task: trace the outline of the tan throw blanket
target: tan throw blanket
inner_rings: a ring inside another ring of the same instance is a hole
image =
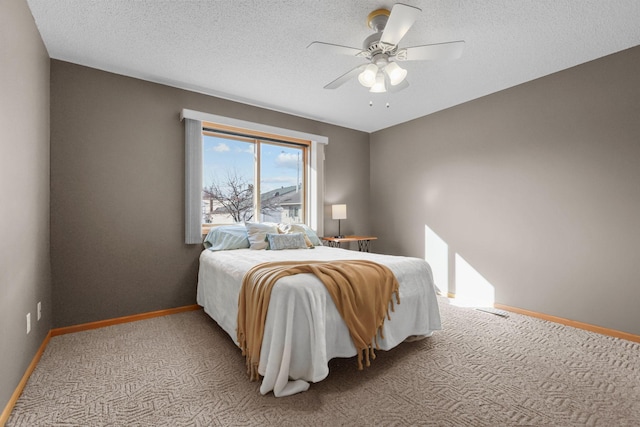
[[[366,366],[370,366],[370,359],[375,359],[374,347],[379,350],[377,339],[378,331],[383,339],[382,330],[385,318],[389,318],[389,306],[394,312],[393,295],[396,294],[396,303],[400,303],[398,281],[389,268],[374,262],[362,260],[349,260],[347,261],[291,261],[262,263],[253,267],[244,276],[239,298],[237,338],[242,354],[246,356],[247,370],[252,380],[259,379],[258,368],[262,341],[271,291],[278,279],[295,274],[308,273],[314,274],[323,282],[348,328],[354,344],[358,352],[358,369],[363,369],[363,355],[366,361]]]

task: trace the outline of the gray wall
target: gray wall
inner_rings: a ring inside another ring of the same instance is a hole
[[[330,142],[325,151],[325,194],[327,203],[342,202],[349,204],[349,218],[344,230],[361,233],[370,233],[367,189],[369,184],[368,134],[280,113],[92,69],[52,59],[51,67],[51,253],[54,305],[54,328],[195,303],[199,245],[184,245],[184,126],[179,120],[180,109],[185,108],[327,136]],[[325,218],[325,233],[333,233],[338,225],[329,218]]]
[[[640,320],[635,302],[640,298],[640,257],[638,253],[640,205],[640,124],[640,47],[370,135],[305,119],[57,61],[51,61],[51,110],[49,95],[49,58],[24,1],[1,1],[0,6],[0,199],[2,206],[0,250],[0,408],[5,405],[49,329],[194,303],[199,247],[183,245],[183,197],[184,178],[183,125],[177,120],[180,109],[187,108],[329,136],[325,165],[326,235],[336,234],[338,224],[330,219],[328,204],[348,203],[349,218],[341,224],[344,233],[377,234],[376,251],[418,256],[424,256],[424,228],[427,224],[449,244],[450,252],[459,254],[495,286],[497,302],[639,334]],[[25,313],[32,314],[32,333],[25,335]],[[43,302],[43,319],[35,320],[36,302]],[[51,117],[51,149],[49,145],[49,113]]]
[[[51,327],[51,294],[49,252],[49,59],[30,12],[25,1],[3,0],[0,4],[0,412],[4,409],[10,397]],[[42,301],[42,317],[39,322],[36,317],[36,303]],[[26,335],[26,315],[31,312],[31,333]]]
[[[640,241],[640,46],[425,117],[371,134],[371,203],[373,231],[380,236],[376,248],[391,253],[424,256],[426,224],[448,244],[450,252],[459,254],[495,287],[495,302],[640,335],[640,251],[637,246]]]

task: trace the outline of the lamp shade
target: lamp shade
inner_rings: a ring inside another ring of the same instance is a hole
[[[347,208],[346,204],[335,204],[337,205],[332,205],[332,219],[336,220],[345,219],[347,218]]]
[[[359,74],[358,79],[361,84],[366,87],[372,87],[376,80],[376,75],[378,71],[378,67],[374,64],[370,64]]]
[[[386,66],[384,70],[387,74],[389,78],[391,85],[396,85],[402,82],[405,78],[407,74],[407,70],[403,69],[394,62],[391,62]]]
[[[383,73],[379,71],[376,76],[376,78],[375,82],[372,87],[371,86],[370,92],[375,93],[382,93],[386,92],[385,80],[384,75]]]

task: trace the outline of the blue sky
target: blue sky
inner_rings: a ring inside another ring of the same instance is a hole
[[[203,153],[203,183],[206,187],[214,180],[224,180],[228,172],[235,171],[249,182],[253,180],[254,144],[252,143],[203,135],[204,148]],[[297,184],[298,174],[302,180],[303,169],[298,167],[298,160],[303,152],[299,149],[262,143],[261,148],[261,192],[266,192],[270,190]]]

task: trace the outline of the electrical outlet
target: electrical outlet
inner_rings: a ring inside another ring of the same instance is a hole
[[[39,321],[41,318],[41,302],[38,302],[37,305],[37,320]]]
[[[30,313],[27,313],[26,317],[27,323],[27,334],[29,334],[31,329],[31,322]]]

